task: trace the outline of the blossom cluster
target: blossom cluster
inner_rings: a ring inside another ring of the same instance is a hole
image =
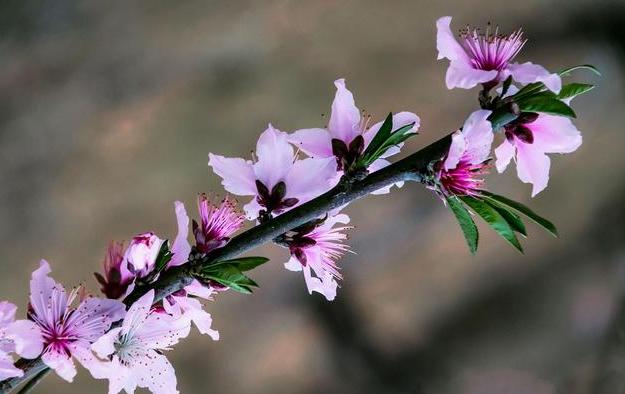
[[[409,111],[394,113],[376,123],[356,106],[355,100],[344,79],[334,81],[336,90],[327,126],[283,132],[271,124],[261,133],[251,159],[209,154],[208,164],[228,193],[248,199],[240,212],[233,197],[227,196],[221,201],[202,193],[197,198],[198,220],[191,220],[182,202],[174,202],[177,231],[172,243],[150,231],[133,236],[129,242],[110,242],[105,254],[102,272],[95,274],[102,296],[88,295],[83,286],[68,290],[50,277],[50,264],[43,259],[31,277],[29,306],[24,320],[16,320],[16,305],[0,301],[0,381],[24,375],[14,364],[13,354],[28,359],[39,358],[62,378],[71,382],[76,374],[75,360],[96,378],[109,380],[109,393],[133,393],[138,386],[159,394],[178,393],[175,371],[164,354],[195,328],[215,340],[220,339],[204,302],[227,290],[249,292],[257,284],[243,273],[267,261],[259,256],[220,261],[210,260],[214,252],[225,246],[247,221],[261,225],[342,185],[356,182],[390,165],[389,159],[400,152],[406,140],[419,132],[420,117]],[[523,214],[554,233],[552,224],[520,204],[485,190],[495,140],[501,140],[494,150],[496,169],[502,173],[514,158],[519,179],[532,185],[532,197],[548,185],[550,162],[549,153],[573,153],[582,143],[581,135],[571,120],[570,99],[590,89],[588,84],[562,84],[563,73],[551,73],[539,64],[514,62],[526,42],[520,29],[507,36],[489,26],[483,34],[477,29],[464,29],[457,38],[450,30],[451,16],[437,20],[438,59],[449,59],[446,81],[448,89],[480,87],[480,109],[472,113],[461,128],[448,137],[448,147],[443,157],[434,157],[420,179],[454,211],[472,251],[477,247],[477,232],[471,216],[480,216],[511,244],[520,249],[515,233],[526,234],[518,214]],[[274,242],[289,251],[285,269],[302,273],[309,293],[317,292],[330,301],[335,299],[342,275],[338,260],[351,248],[345,243],[350,221],[343,205],[278,236]],[[153,289],[160,277],[180,268],[188,268],[193,280],[177,291],[161,296]],[[403,181],[394,180],[371,194],[388,194],[393,186],[402,187]],[[498,124],[496,114],[506,113],[508,121]]]

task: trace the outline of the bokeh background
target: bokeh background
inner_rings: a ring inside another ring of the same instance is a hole
[[[625,105],[625,3],[604,0],[451,1],[134,1],[6,0],[0,6],[0,298],[17,302],[25,310],[29,275],[42,257],[51,261],[55,277],[68,285],[83,283],[94,293],[98,290],[91,273],[99,269],[107,241],[124,239],[150,229],[165,237],[175,235],[173,200],[183,200],[194,214],[196,192],[222,193],[218,178],[207,170],[208,151],[234,156],[247,156],[268,121],[284,131],[323,125],[334,91],[332,80],[345,76],[361,108],[381,119],[388,111],[411,110],[422,116],[422,135],[411,140],[404,151],[411,152],[457,128],[476,106],[475,91],[448,91],[444,85],[445,62],[436,62],[434,22],[439,16],[454,15],[454,25],[497,23],[506,31],[523,25],[529,41],[519,60],[532,60],[553,70],[580,63],[593,63],[603,71],[602,79],[582,72],[575,76],[598,85],[597,89],[574,102],[585,142],[576,154],[553,158],[551,187],[532,200],[528,188],[511,173],[490,176],[490,189],[528,204],[557,223],[562,236],[555,240],[532,224],[522,257],[484,226],[478,256],[471,257],[451,214],[431,192],[412,184],[386,197],[372,197],[348,207],[355,227],[350,242],[357,253],[341,260],[345,279],[336,302],[328,303],[319,295],[308,296],[302,276],[282,269],[286,251],[270,246],[256,252],[274,260],[252,275],[262,286],[252,297],[227,292],[208,306],[222,337],[218,343],[194,333],[168,355],[176,367],[182,393],[399,393],[534,394],[599,392],[598,376],[616,376],[604,367],[610,356],[625,284]],[[51,375],[37,388],[40,393],[106,392],[105,385],[82,370],[72,386]]]

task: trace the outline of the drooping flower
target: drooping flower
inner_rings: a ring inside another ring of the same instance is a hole
[[[165,313],[159,313],[152,310],[154,291],[150,290],[130,307],[124,319],[121,327],[114,328],[100,337],[92,346],[93,351],[104,360],[110,360],[93,365],[90,371],[96,379],[109,379],[109,394],[116,394],[123,390],[130,394],[134,392],[137,387],[146,388],[156,394],[178,394],[176,377],[173,367],[162,352],[168,350],[181,339],[188,336],[190,328],[189,323],[186,319],[175,318]]]
[[[209,164],[215,173],[222,178],[222,185],[232,194],[246,196],[254,196],[253,200],[243,207],[249,220],[254,220],[260,216],[277,215],[297,205],[305,202],[321,194],[330,189],[335,181],[336,167],[333,159],[319,159],[309,158],[298,161],[291,145],[288,143],[286,134],[270,126],[262,133],[257,143],[256,155],[258,159],[255,163],[239,158],[229,158],[209,153]]]
[[[314,291],[324,295],[327,300],[331,301],[335,298],[338,285],[337,280],[343,279],[336,262],[345,252],[349,251],[349,246],[343,243],[348,238],[344,231],[350,227],[344,226],[333,227],[337,224],[349,224],[349,217],[344,214],[338,214],[327,218],[321,223],[317,223],[294,234],[286,241],[289,247],[291,257],[285,266],[290,271],[303,271],[306,284],[310,294]]]
[[[546,153],[570,153],[576,150],[582,143],[582,135],[569,118],[545,114],[523,113],[517,120],[505,126],[505,133],[506,139],[495,150],[497,171],[503,172],[514,156],[517,168],[517,175],[522,182],[532,184],[532,198],[546,188],[549,179],[550,159]]]
[[[369,127],[368,123],[371,118],[362,116],[360,110],[356,107],[353,95],[346,87],[344,79],[339,79],[334,82],[337,90],[331,109],[331,114],[327,128],[317,128],[297,130],[289,136],[289,141],[308,155],[315,158],[335,158],[337,165],[337,170],[341,172],[359,158],[381,128],[383,121]],[[413,131],[417,131],[421,121],[416,114],[408,112],[399,112],[393,116],[393,129],[395,130],[407,125],[414,124]],[[400,152],[400,146],[394,146],[385,152],[379,159],[372,163],[368,169],[371,173],[391,164],[385,159]],[[378,194],[390,191],[390,186],[377,192]]]
[[[77,308],[70,307],[78,294],[78,288],[67,294],[63,286],[48,276],[51,271],[48,263],[43,259],[38,269],[33,272],[30,284],[30,304],[29,317],[40,329],[43,339],[44,346],[42,360],[60,376],[71,383],[77,372],[71,357],[76,358],[82,365],[88,368],[94,360],[93,356],[89,348],[91,344],[105,333],[110,327],[112,323],[123,318],[125,311],[124,305],[116,300],[91,297],[83,298]]]
[[[236,202],[227,197],[223,199],[219,207],[210,202],[205,194],[198,195],[198,209],[200,216],[200,224],[193,220],[193,232],[195,237],[197,249],[203,253],[207,253],[226,244],[232,234],[239,230],[244,220],[244,216],[240,214],[236,211]]]
[[[113,299],[118,299],[126,294],[129,287],[134,280],[135,276],[129,271],[124,263],[124,247],[123,243],[113,241],[109,243],[103,263],[103,275],[99,273],[93,273],[100,284],[102,293],[108,298]]]
[[[437,41],[438,59],[447,58],[450,62],[446,77],[446,85],[450,89],[458,87],[468,89],[480,84],[496,83],[505,80],[510,74],[516,82],[523,84],[538,82],[543,82],[547,88],[556,93],[561,90],[561,80],[558,74],[550,73],[542,66],[528,62],[520,64],[512,62],[526,42],[520,29],[508,35],[500,35],[497,28],[491,30],[490,24],[484,34],[480,33],[478,29],[472,29],[467,28],[461,31],[458,41],[450,30],[451,17],[447,16],[437,20]]]
[[[15,353],[21,357],[29,359],[35,358],[40,355],[43,348],[43,340],[38,326],[30,320],[15,320],[17,307],[13,304],[2,300],[0,303],[0,381],[13,377],[23,376],[23,371],[14,366],[13,359],[10,353]]]
[[[443,194],[464,195],[478,195],[484,184],[483,176],[488,172],[488,162],[494,136],[491,123],[487,119],[491,112],[487,110],[479,110],[472,113],[465,122],[462,129],[455,132],[452,136],[452,141],[448,153],[437,174],[437,181]]]

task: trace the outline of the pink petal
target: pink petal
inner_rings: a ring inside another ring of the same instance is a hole
[[[191,250],[191,246],[188,240],[189,222],[189,218],[183,203],[178,201],[174,202],[177,220],[178,230],[177,235],[172,245],[171,250],[173,254],[172,258],[169,263],[169,267],[178,266],[187,262]]]
[[[317,277],[312,277],[311,264],[309,264],[305,267],[303,267],[304,277],[309,293],[317,292],[323,295],[328,301],[332,301],[335,299],[338,286],[337,282],[330,273],[324,272],[316,273]],[[314,248],[308,248],[306,251],[307,259],[312,262],[316,258],[321,258],[315,256]]]
[[[66,311],[67,307],[67,298],[64,287],[48,276],[51,271],[50,267],[47,261],[41,259],[39,268],[32,273],[30,284],[30,302],[35,315],[41,320],[45,322],[50,326],[55,325],[61,318]]]
[[[484,162],[490,156],[491,148],[494,137],[491,123],[487,119],[492,112],[488,110],[479,110],[472,113],[465,122],[463,127],[462,132],[466,141],[466,146],[465,157],[471,164],[476,164]]]
[[[177,385],[177,381],[174,368],[169,362],[166,357],[150,349],[144,358],[149,361],[147,365],[140,363],[134,366],[132,371],[136,378],[137,383],[139,387],[146,388],[154,394],[178,394]]]
[[[147,318],[152,306],[154,298],[154,290],[152,289],[145,294],[131,305],[126,314],[123,321],[121,334],[125,335],[132,331],[134,331],[144,323]]]
[[[288,141],[295,145],[299,149],[312,158],[325,158],[333,156],[331,140],[330,134],[327,130],[318,128],[314,128],[310,129],[301,129],[296,131],[288,136]]]
[[[489,82],[497,78],[498,72],[494,70],[488,71],[480,70],[472,68],[470,65],[457,61],[451,61],[446,74],[446,84],[448,89],[459,88],[469,89],[474,87],[481,83]]]
[[[67,330],[75,336],[88,341],[93,342],[108,331],[113,322],[120,320],[125,315],[125,307],[123,303],[117,300],[102,298],[88,297],[80,303],[78,307],[65,323]]]
[[[291,256],[287,263],[284,263],[284,267],[288,270],[290,271],[297,272],[302,271],[302,266],[298,259],[296,257],[292,256]]]
[[[39,327],[33,322],[29,320],[17,320],[8,326],[5,331],[5,338],[12,340],[15,346],[15,352],[23,358],[32,359],[38,357],[41,353],[43,349],[43,339]]]
[[[537,82],[543,82],[547,88],[555,93],[559,93],[562,85],[560,76],[555,73],[551,73],[543,67],[529,62],[520,64],[514,63],[509,65],[508,70],[511,74],[514,80],[523,84],[527,84]]]
[[[120,335],[122,328],[118,327],[110,330],[95,341],[91,346],[91,348],[100,358],[105,359],[116,352],[115,343]]]
[[[353,95],[345,86],[345,79],[337,79],[334,83],[337,89],[334,100],[332,104],[331,113],[328,126],[328,130],[333,138],[339,139],[348,144],[361,132],[360,128],[361,116],[359,109],[356,107]]]
[[[225,189],[231,193],[244,196],[249,195],[255,195],[257,192],[255,184],[255,177],[251,161],[247,161],[241,158],[229,158],[209,153],[209,160],[208,164],[218,176],[222,177],[222,184]]]
[[[516,147],[507,140],[504,140],[500,146],[495,149],[496,161],[496,167],[499,173],[502,173],[507,167],[511,160],[514,156],[516,152]]]
[[[549,157],[540,150],[533,146],[535,144],[526,144],[520,142],[516,144],[517,152],[517,173],[520,180],[525,183],[530,183],[533,185],[532,192],[532,198],[541,191],[545,189],[548,183],[549,177],[550,161]]]
[[[2,301],[0,304],[0,328],[1,328],[11,323],[15,320],[15,317],[17,309],[16,305],[6,301]]]
[[[252,200],[247,204],[243,206],[243,209],[245,213],[246,219],[251,220],[255,220],[258,218],[260,210],[266,209],[260,205],[255,198]]]
[[[445,58],[449,59],[451,61],[460,61],[468,63],[469,59],[465,51],[460,44],[459,44],[451,30],[450,25],[452,17],[446,16],[438,19],[436,23],[437,31],[437,35],[436,44],[438,52],[437,60]]]
[[[466,149],[466,141],[464,136],[461,130],[455,131],[452,136],[452,141],[450,147],[448,151],[447,157],[444,162],[444,169],[448,170],[456,168]]]
[[[580,132],[575,126],[570,119],[566,117],[541,114],[534,122],[527,126],[532,130],[534,136],[534,140],[533,144],[545,153],[570,153],[576,150],[582,143],[582,137]]]
[[[210,300],[214,291],[210,288],[200,283],[197,279],[193,279],[190,285],[186,286],[185,289],[188,295],[202,298],[208,300]]]
[[[212,324],[212,316],[204,310],[202,305],[199,300],[187,297],[173,297],[176,303],[181,307],[183,315],[185,318],[194,323],[200,333],[209,335],[214,340],[219,340],[219,332],[211,328]]]
[[[0,381],[14,377],[19,377],[23,376],[23,371],[20,369],[15,367],[12,359],[8,356],[0,353]]]
[[[190,332],[190,321],[182,316],[177,318],[163,313],[151,313],[143,323],[135,329],[134,335],[141,340],[141,342],[146,348],[157,349],[166,349],[178,343],[180,339],[187,337]]]
[[[69,345],[72,356],[86,369],[90,372],[93,377],[97,379],[101,379],[107,377],[110,363],[99,360],[91,351],[88,343],[81,341],[75,342]]]
[[[327,191],[335,185],[331,182],[335,179],[336,172],[336,161],[333,156],[328,158],[320,159],[309,158],[296,161],[285,179],[287,197],[293,197],[298,199],[300,204]]]
[[[279,131],[269,124],[267,129],[261,135],[257,143],[256,153],[259,160],[253,166],[255,178],[263,182],[270,190],[277,183],[283,180],[290,169],[295,158],[293,148],[288,142],[286,133]]]
[[[67,381],[71,383],[76,375],[77,373],[75,366],[73,362],[69,356],[65,353],[58,352],[53,349],[49,349],[42,355],[42,359],[45,364],[52,369],[62,378]]]

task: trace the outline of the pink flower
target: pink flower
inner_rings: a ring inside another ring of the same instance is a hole
[[[130,307],[125,317],[121,327],[115,328],[100,337],[91,347],[100,358],[111,361],[94,364],[89,370],[96,379],[109,379],[109,394],[115,394],[124,390],[128,393],[133,393],[137,387],[146,388],[156,394],[167,394],[178,393],[175,372],[172,366],[162,352],[168,350],[182,338],[188,336],[190,328],[188,321],[184,319],[174,318],[164,313],[158,313],[151,310],[154,298],[154,291],[150,290]]]
[[[152,232],[146,232],[133,237],[125,253],[124,259],[127,268],[130,273],[139,278],[147,276],[154,268],[158,254],[164,241],[157,236]]]
[[[212,329],[212,318],[210,314],[204,311],[202,303],[198,298],[208,300],[212,300],[212,293],[216,291],[209,287],[205,286],[195,279],[193,282],[182,290],[171,295],[163,299],[163,307],[164,311],[175,318],[182,318],[195,325],[200,333],[208,335],[214,340],[219,340],[219,335],[218,331]]]
[[[368,127],[369,117],[363,118],[360,111],[356,106],[353,94],[346,88],[344,79],[339,79],[334,82],[337,90],[331,109],[331,113],[328,125],[326,129],[321,128],[303,129],[296,131],[288,137],[290,142],[311,157],[316,158],[335,158],[337,165],[337,170],[342,171],[361,155],[380,129],[382,122],[377,123],[372,126]],[[413,131],[418,131],[420,120],[416,114],[408,112],[400,112],[393,116],[393,130],[414,123]],[[401,145],[391,148],[368,168],[371,173],[391,164],[385,159],[399,152]],[[376,193],[388,193],[390,187],[381,190]]]
[[[208,199],[205,194],[198,195],[198,209],[200,216],[200,225],[194,219],[193,224],[193,231],[196,241],[197,249],[203,253],[207,253],[226,244],[232,234],[239,230],[244,220],[244,216],[240,214],[236,211],[236,202],[226,197],[219,206],[213,205]]]
[[[104,275],[97,273],[93,273],[100,284],[102,293],[108,298],[113,299],[118,299],[126,294],[127,290],[134,280],[135,276],[127,269],[126,264],[123,264],[124,260],[124,247],[123,243],[113,241],[109,243],[103,263],[103,269]]]
[[[497,170],[502,173],[507,167],[513,157],[516,161],[518,178],[523,182],[532,184],[532,198],[546,187],[549,179],[550,160],[546,153],[570,153],[576,150],[582,143],[581,134],[569,118],[544,114],[528,113],[523,113],[517,120],[505,126],[505,134],[506,138],[499,147],[495,148]]]
[[[240,158],[227,158],[219,155],[209,154],[209,164],[215,173],[222,178],[222,185],[230,192],[236,195],[249,196],[254,196],[253,200],[243,207],[249,220],[257,219],[259,215],[266,216],[279,214],[297,205],[305,202],[323,193],[332,187],[336,172],[335,160],[329,159],[312,159],[296,160],[296,156],[291,145],[288,143],[286,134],[270,126],[262,133],[257,143],[256,154],[259,160],[254,163]]]
[[[15,316],[17,308],[14,304],[4,301],[0,302],[0,381],[13,377],[23,376],[23,371],[15,367],[11,353],[15,353],[21,357],[31,359],[36,358],[41,352],[43,348],[43,340],[38,326],[30,320],[15,320]]]
[[[536,82],[543,82],[547,88],[557,93],[561,90],[561,80],[559,75],[548,72],[544,67],[528,62],[520,64],[512,62],[526,42],[520,29],[507,36],[500,35],[497,28],[492,32],[489,25],[485,34],[481,34],[477,29],[472,30],[466,29],[460,32],[459,42],[454,36],[450,29],[451,17],[447,16],[437,20],[437,39],[438,59],[446,58],[451,61],[446,76],[446,83],[449,90],[456,87],[468,89],[480,84],[495,84],[511,75],[515,81],[524,84]]]
[[[492,111],[484,110],[479,110],[472,113],[465,122],[462,129],[455,132],[452,136],[452,140],[447,157],[437,175],[438,181],[444,194],[465,195],[477,195],[482,188],[484,181],[482,177],[487,173],[489,157],[494,136],[491,123],[487,119]]]
[[[77,308],[70,307],[79,292],[75,288],[68,296],[63,286],[51,279],[48,275],[51,271],[48,263],[43,259],[38,269],[33,272],[30,284],[30,304],[29,317],[39,328],[43,337],[44,348],[42,358],[45,364],[54,370],[64,379],[71,382],[76,374],[76,370],[72,358],[76,358],[82,365],[88,368],[93,363],[94,359],[89,347],[93,342],[104,334],[110,327],[112,323],[122,318],[125,311],[124,305],[120,302],[115,300],[89,297],[82,300]]]
[[[342,243],[348,237],[343,231],[350,228],[345,226],[333,227],[338,223],[345,224],[349,223],[349,217],[344,214],[329,217],[320,225],[298,232],[287,240],[292,258],[284,265],[290,271],[303,271],[306,284],[310,294],[314,291],[324,295],[330,302],[336,297],[337,281],[342,278],[336,262],[345,252],[349,250],[349,246]]]

